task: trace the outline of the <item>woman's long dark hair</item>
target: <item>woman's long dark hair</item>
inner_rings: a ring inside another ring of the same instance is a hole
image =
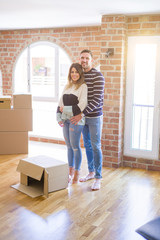
[[[68,75],[68,83],[66,87],[66,89],[71,87],[71,86],[75,85],[75,88],[78,89],[81,85],[85,83],[84,77],[83,70],[82,66],[78,63],[73,63],[70,67]],[[72,68],[75,68],[79,74],[80,76],[80,78],[75,82],[77,83],[73,83],[71,78],[71,74]]]

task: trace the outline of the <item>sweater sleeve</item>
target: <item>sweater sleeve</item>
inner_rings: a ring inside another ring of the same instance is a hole
[[[58,122],[62,121],[62,112],[60,111],[60,107],[63,107],[63,93],[64,93],[66,86],[65,87],[65,88],[64,88],[61,96],[58,104],[56,115],[56,119]]]
[[[80,110],[81,113],[85,108],[87,105],[87,93],[88,93],[87,89],[87,85],[85,84],[84,83],[81,87],[81,89],[79,97],[79,101],[78,106]]]

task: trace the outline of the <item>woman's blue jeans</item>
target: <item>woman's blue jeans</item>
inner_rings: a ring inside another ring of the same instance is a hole
[[[95,172],[95,178],[99,179],[102,178],[101,171],[102,173],[102,156],[101,143],[101,139],[103,120],[103,116],[99,116],[101,117],[89,118],[85,117],[85,125],[82,132],[83,133],[83,137],[84,145],[86,152],[88,164],[88,168],[89,172]]]
[[[68,161],[69,167],[74,167],[76,171],[77,170],[80,170],[82,159],[82,153],[80,145],[80,141],[81,135],[84,125],[77,125],[73,124],[68,120],[67,119],[64,123],[63,132],[64,138],[67,146],[68,156]]]

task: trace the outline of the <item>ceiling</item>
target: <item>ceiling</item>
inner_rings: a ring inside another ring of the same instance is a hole
[[[118,14],[132,15],[143,14],[160,14],[160,0],[80,0],[27,0],[0,0],[0,30],[17,29],[42,28],[69,27],[80,26],[84,26],[101,25],[101,15]]]

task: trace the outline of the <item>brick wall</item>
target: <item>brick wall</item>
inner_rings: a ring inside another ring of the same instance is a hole
[[[12,93],[13,70],[17,59],[20,54],[28,45],[38,41],[49,41],[54,43],[62,47],[74,62],[77,59],[81,50],[85,48],[90,48],[94,52],[95,60],[95,65],[99,65],[100,55],[100,29],[99,25],[94,27],[90,27],[68,28],[44,29],[7,31],[0,31],[0,64],[2,72],[4,93],[6,95],[11,95]]]
[[[160,170],[160,162],[156,161],[141,159],[130,158],[123,155],[123,145],[125,102],[125,78],[126,62],[127,36],[153,35],[160,35],[160,15],[134,16],[112,15],[104,15],[102,18],[101,26],[69,28],[39,29],[6,31],[0,31],[0,67],[2,71],[4,94],[7,95],[12,95],[13,75],[14,67],[16,63],[17,59],[20,54],[28,45],[40,40],[53,42],[63,48],[70,57],[72,61],[77,61],[81,50],[85,48],[88,48],[92,50],[94,55],[94,66],[101,64],[101,71],[105,78],[104,114],[104,118],[102,139],[102,143],[104,166],[113,167],[125,166],[155,170]],[[114,55],[107,58],[105,54],[108,48],[114,48]],[[40,139],[36,139],[43,141],[51,141],[56,143],[56,140]],[[57,143],[64,143],[61,141]]]
[[[106,85],[105,86],[104,109],[104,128],[103,133],[102,142],[104,157],[104,165],[110,167],[118,167],[122,165],[123,155],[123,141],[124,109],[124,101],[125,79],[125,55],[126,33],[126,22],[127,20],[125,16],[103,16],[102,19],[101,33],[102,37],[101,52],[101,70],[105,78]],[[105,54],[108,48],[114,48],[114,55],[107,58]]]

